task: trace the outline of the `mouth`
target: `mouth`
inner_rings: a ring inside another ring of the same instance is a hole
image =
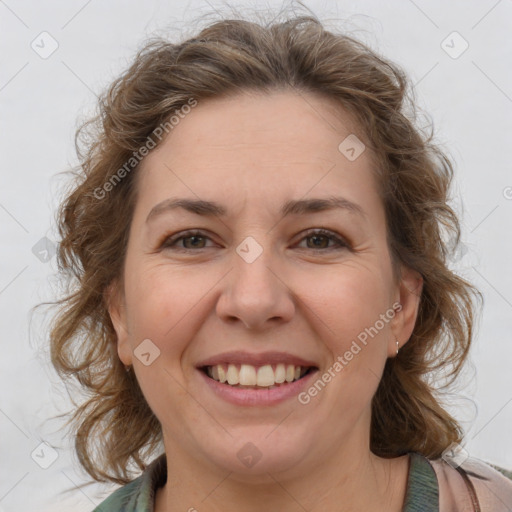
[[[205,393],[213,392],[214,396],[235,405],[242,406],[271,406],[290,399],[296,398],[298,394],[311,384],[319,370],[319,366],[315,363],[292,355],[280,352],[269,352],[257,354],[244,352],[230,352],[204,360],[196,366],[202,381],[207,386],[203,389]]]
[[[279,363],[277,364],[251,365],[252,364],[219,364],[200,367],[200,370],[209,378],[221,384],[240,389],[253,389],[255,390],[266,389],[270,390],[290,384],[300,380],[318,369],[316,366],[307,366]]]

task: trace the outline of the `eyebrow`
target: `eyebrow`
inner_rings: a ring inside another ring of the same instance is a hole
[[[323,211],[335,209],[342,209],[365,218],[366,214],[361,206],[342,197],[333,197],[292,200],[288,201],[281,207],[281,216],[298,215],[303,215]],[[197,199],[177,198],[170,198],[159,203],[151,210],[147,217],[146,222],[168,211],[180,208],[192,213],[203,216],[217,216],[221,217],[227,215],[227,209],[216,202]]]

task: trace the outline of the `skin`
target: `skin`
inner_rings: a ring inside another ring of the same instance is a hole
[[[396,354],[396,340],[406,344],[414,327],[421,289],[421,276],[403,267],[398,278],[393,274],[384,217],[369,149],[350,162],[337,147],[352,132],[365,139],[353,119],[331,100],[312,94],[281,91],[270,94],[247,93],[202,101],[177,125],[166,139],[144,159],[137,177],[138,196],[130,231],[123,280],[115,284],[109,296],[109,311],[118,336],[118,354],[124,365],[132,365],[146,399],[162,425],[168,468],[168,483],[156,493],[156,512],[196,509],[200,511],[321,510],[402,510],[407,480],[409,458],[381,459],[369,450],[371,403],[387,359]],[[403,306],[331,382],[305,406],[293,398],[272,406],[237,406],[226,402],[209,390],[195,366],[202,360],[231,349],[255,353],[280,350],[317,362],[320,376],[345,352],[361,331],[371,326],[398,301]],[[365,213],[360,215],[342,208],[282,218],[280,206],[290,199],[326,198],[335,194],[357,204]],[[145,220],[154,206],[171,197],[211,200],[226,207],[227,216],[202,216],[177,208]],[[247,236],[254,237],[264,252],[249,264],[234,251]],[[133,355],[137,346],[148,337],[161,353],[148,367]],[[236,453],[250,441],[263,456],[252,468],[244,467]],[[204,238],[187,239],[162,247],[162,240],[190,229],[202,230]],[[348,248],[324,237],[312,238],[307,230],[324,228],[350,242]]]

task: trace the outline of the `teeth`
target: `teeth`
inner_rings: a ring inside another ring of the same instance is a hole
[[[221,365],[217,365],[219,380],[221,383],[225,383],[227,380],[227,375],[225,370],[223,366]]]
[[[254,367],[250,365],[242,364],[239,374],[239,381],[240,385],[254,386],[257,382],[257,376],[256,371]],[[258,385],[260,385],[259,383],[258,381]],[[259,371],[258,374],[259,376]]]
[[[293,365],[287,365],[280,363],[274,367],[269,364],[257,367],[247,364],[238,365],[232,364],[226,365],[220,365],[210,366],[206,368],[207,374],[214,380],[234,386],[245,386],[272,387],[277,384],[289,383],[299,379],[306,373],[307,368]]]
[[[228,384],[233,385],[239,384],[239,373],[238,369],[235,365],[229,364],[228,367],[227,376],[227,380]]]
[[[279,364],[276,366],[275,375],[275,382],[278,383],[284,383],[284,382],[286,378],[286,372],[285,365],[283,364]]]
[[[292,365],[288,365],[286,369],[286,378],[285,376],[286,382],[291,382],[294,380],[295,374],[295,367]]]
[[[275,384],[275,380],[274,371],[270,365],[261,366],[258,370],[257,375],[257,385],[261,387],[267,387]]]

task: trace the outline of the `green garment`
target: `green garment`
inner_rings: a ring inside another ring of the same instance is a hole
[[[166,456],[163,454],[150,464],[141,476],[117,490],[98,506],[93,512],[154,512],[154,498],[157,489],[165,484],[167,476]],[[418,453],[410,453],[410,467],[403,512],[439,512],[439,486],[435,471],[428,459]],[[195,505],[200,508],[200,503]],[[190,509],[194,509],[192,504]]]

